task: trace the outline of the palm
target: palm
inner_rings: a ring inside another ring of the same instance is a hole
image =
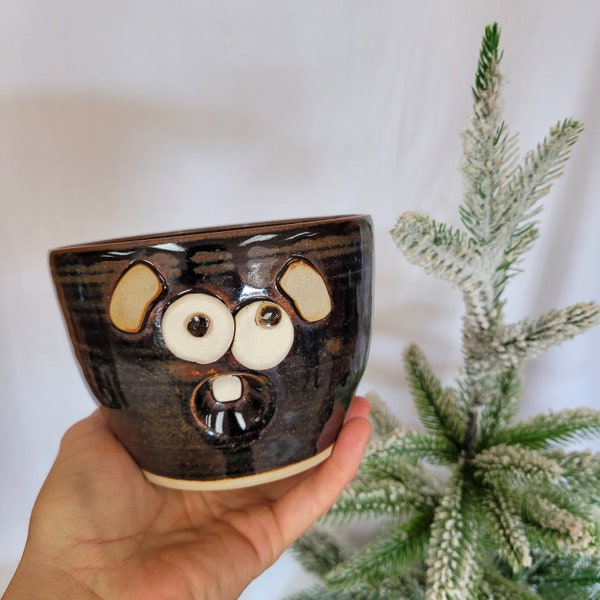
[[[81,587],[103,598],[143,599],[182,598],[237,598],[246,585],[271,563],[329,507],[355,472],[368,437],[369,426],[365,418],[369,408],[364,399],[357,399],[349,411],[347,421],[331,459],[307,474],[257,487],[225,492],[187,492],[157,487],[147,481],[137,466],[108,429],[103,418],[97,413],[74,426],[65,436],[58,458],[41,492],[32,517],[32,531],[39,527],[54,561]]]

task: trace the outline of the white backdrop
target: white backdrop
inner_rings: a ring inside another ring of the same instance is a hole
[[[564,176],[546,201],[541,238],[526,262],[526,273],[512,282],[508,311],[514,319],[581,300],[600,299],[600,3],[583,0],[420,1],[380,0],[269,0],[212,2],[207,0],[0,0],[0,256],[3,282],[0,286],[0,538],[1,589],[15,567],[25,540],[30,509],[66,427],[92,411],[93,403],[73,359],[49,277],[46,251],[55,246],[123,235],[277,218],[360,212],[372,213],[377,237],[375,322],[371,359],[360,391],[375,389],[408,424],[416,422],[400,366],[400,352],[410,340],[420,343],[444,381],[451,383],[460,362],[459,331],[462,306],[459,293],[407,264],[387,234],[400,213],[413,208],[455,223],[462,190],[458,170],[461,134],[471,110],[470,90],[484,25],[498,20],[503,30],[506,118],[512,131],[521,131],[521,148],[530,149],[558,119],[573,115],[587,126]],[[581,404],[600,408],[600,329],[547,353],[528,367],[522,415]],[[243,599],[276,600],[308,583],[290,556],[286,555],[244,593]]]

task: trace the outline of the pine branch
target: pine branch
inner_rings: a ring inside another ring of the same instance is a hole
[[[409,485],[393,479],[369,481],[359,478],[347,487],[330,510],[326,518],[338,522],[348,521],[355,518],[377,517],[386,518],[400,517],[416,510],[418,511],[433,507],[436,501],[433,495],[428,494],[429,489],[422,487],[418,490],[413,480]]]
[[[493,241],[494,209],[498,195],[514,160],[516,139],[508,135],[506,126],[502,118],[502,102],[501,91],[502,77],[499,70],[501,55],[499,48],[500,31],[496,24],[486,28],[482,43],[474,86],[472,91],[474,103],[471,129],[467,130],[463,137],[463,160],[461,167],[465,191],[463,202],[460,212],[463,223],[478,245],[484,248]]]
[[[288,597],[287,600],[365,600],[364,597],[360,598],[356,596],[352,596],[341,592],[333,592],[328,590],[322,585],[318,584],[306,590],[303,590]]]
[[[401,576],[415,565],[420,563],[424,558],[425,552],[432,516],[432,510],[415,514],[408,522],[399,524],[390,532],[380,537],[370,544],[358,555],[338,567],[326,576],[325,581],[328,588],[334,590],[340,589],[347,590],[357,585],[366,585],[376,588],[383,581],[391,577]]]
[[[600,585],[597,583],[588,586],[578,583],[577,578],[573,576],[572,583],[570,578],[565,575],[565,581],[560,585],[556,584],[546,585],[541,585],[537,586],[537,591],[544,600],[565,600],[566,597],[569,600],[600,600]]]
[[[486,27],[482,41],[478,62],[474,86],[472,89],[472,93],[475,103],[481,102],[483,94],[488,93],[495,83],[495,75],[503,53],[499,52],[500,33],[500,29],[497,23],[495,23]]]
[[[383,580],[375,587],[359,583],[349,589],[329,590],[323,585],[317,585],[307,590],[292,595],[288,600],[425,600],[425,593],[419,575],[419,570],[414,568],[414,572],[409,573],[403,578],[392,578]]]
[[[549,555],[537,556],[535,568],[526,574],[526,581],[541,593],[546,600],[563,600],[567,598],[571,600],[600,600],[600,555],[586,556],[568,555]]]
[[[528,153],[523,162],[503,188],[498,204],[502,208],[495,216],[494,230],[504,250],[503,270],[512,267],[529,248],[538,235],[537,227],[531,221],[540,211],[539,200],[550,192],[552,183],[562,175],[564,166],[569,157],[571,148],[576,142],[583,129],[582,123],[567,119],[551,128],[548,136],[537,146],[536,150]],[[498,285],[500,293],[504,285]]]
[[[468,308],[467,312],[474,321],[478,329],[488,330],[495,318],[495,314],[490,314],[493,309],[494,296],[492,288],[485,275],[489,268],[478,253],[473,241],[460,232],[438,223],[426,216],[411,212],[402,214],[392,232],[392,237],[409,262],[421,267],[425,272],[455,285],[461,290]]]
[[[568,340],[600,323],[600,305],[594,302],[576,304],[561,310],[552,310],[545,313],[535,320],[525,321],[505,327],[498,337],[489,348],[468,348],[472,360],[476,359],[480,369],[487,372],[518,366],[536,357],[545,351]]]
[[[330,571],[343,562],[348,559],[348,555],[333,536],[320,529],[313,528],[295,542],[293,549],[295,556],[298,561],[307,571],[320,577],[324,576]]]
[[[580,408],[571,410],[565,410],[558,412],[551,412],[533,417],[526,421],[498,431],[492,439],[492,444],[518,444],[529,448],[538,449],[550,448],[554,444],[560,444],[600,436],[600,411],[595,411],[591,409]]]
[[[526,585],[509,579],[503,576],[499,571],[489,565],[485,572],[485,580],[482,586],[485,590],[485,594],[481,599],[492,600],[545,600],[545,597],[540,596],[534,592]]]
[[[518,485],[526,481],[533,482],[537,484],[549,484],[556,483],[562,474],[560,467],[556,462],[537,451],[523,446],[499,444],[481,452],[471,461],[476,477],[486,484],[495,488],[505,488],[512,485]]]
[[[413,430],[397,432],[382,440],[377,442],[369,449],[364,458],[360,469],[365,475],[381,473],[386,475],[393,476],[399,463],[406,461],[416,464],[418,462],[430,462],[434,464],[453,464],[457,458],[456,449],[443,437],[425,432]]]
[[[588,497],[590,502],[600,508],[600,454],[593,454],[589,451],[581,452],[566,452],[559,450],[543,451],[548,457],[556,461],[562,471],[562,478],[561,485],[572,494],[578,494]]]
[[[473,526],[474,522],[467,499],[462,478],[457,474],[446,492],[435,512],[431,528],[426,560],[427,570],[427,600],[456,600],[472,597],[478,585],[481,574],[477,552],[477,546],[479,531]]]
[[[375,487],[380,486],[384,487],[396,484],[402,486],[412,498],[422,498],[424,506],[436,505],[444,490],[450,471],[446,466],[430,465],[424,462],[420,462],[412,457],[408,457],[397,461],[389,472],[382,468],[371,465],[368,467],[363,463],[356,478],[348,487],[351,491],[355,487],[368,486]]]
[[[401,427],[399,420],[391,413],[385,404],[376,393],[371,391],[366,394],[366,398],[368,399],[371,406],[370,416],[370,420],[373,426],[373,436],[376,438],[382,438],[389,435]]]
[[[405,256],[412,263],[425,269],[425,271],[456,285],[462,289],[464,284],[473,279],[480,280],[481,276],[477,269],[477,259],[472,256],[470,240],[462,233],[432,220],[427,216],[412,212],[407,212],[401,215],[391,233],[394,240]]]
[[[513,573],[517,572],[524,567],[530,567],[532,563],[530,546],[523,523],[512,511],[503,494],[492,493],[487,494],[482,504],[482,509],[488,513],[488,519],[491,537],[495,543],[495,550],[506,562],[510,567]]]
[[[410,385],[413,398],[422,423],[432,434],[444,436],[458,450],[465,434],[465,416],[461,413],[454,390],[450,389],[444,389],[438,379],[434,374],[425,356],[416,344],[411,344],[404,353],[404,362]]]
[[[533,546],[558,554],[571,553],[586,553],[592,551],[599,541],[597,527],[594,521],[592,508],[570,495],[568,496],[557,488],[550,490],[546,487],[537,487],[531,486],[525,489],[514,488],[505,494],[506,499],[512,508],[512,512],[520,515],[524,523],[529,526],[528,534]]]
[[[505,370],[495,376],[493,383],[490,387],[489,400],[482,406],[480,424],[481,424],[478,437],[479,441],[476,450],[478,451],[491,445],[490,441],[497,432],[508,425],[515,416],[522,389],[522,381],[519,367],[514,367]],[[462,394],[467,395],[467,391],[463,389]]]
[[[401,577],[396,577],[385,580],[379,586],[381,600],[425,600],[424,577],[424,573],[420,566],[416,566]]]

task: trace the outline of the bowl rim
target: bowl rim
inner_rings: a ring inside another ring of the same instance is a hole
[[[119,237],[84,243],[61,246],[50,250],[50,256],[76,252],[83,253],[128,247],[132,245],[143,246],[150,246],[189,240],[199,237],[213,238],[230,233],[242,233],[250,235],[254,232],[258,235],[263,234],[270,229],[278,232],[293,229],[303,225],[313,226],[355,221],[372,222],[370,214],[344,214],[342,215],[292,218],[279,220],[271,220],[182,230]]]

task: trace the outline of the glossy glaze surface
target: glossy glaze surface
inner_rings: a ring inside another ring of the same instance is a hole
[[[167,480],[216,482],[271,472],[308,460],[332,445],[365,366],[370,338],[372,269],[372,225],[367,216],[339,217],[268,223],[132,238],[59,249],[50,253],[52,273],[78,361],[91,390],[102,406],[114,431],[144,470]]]

